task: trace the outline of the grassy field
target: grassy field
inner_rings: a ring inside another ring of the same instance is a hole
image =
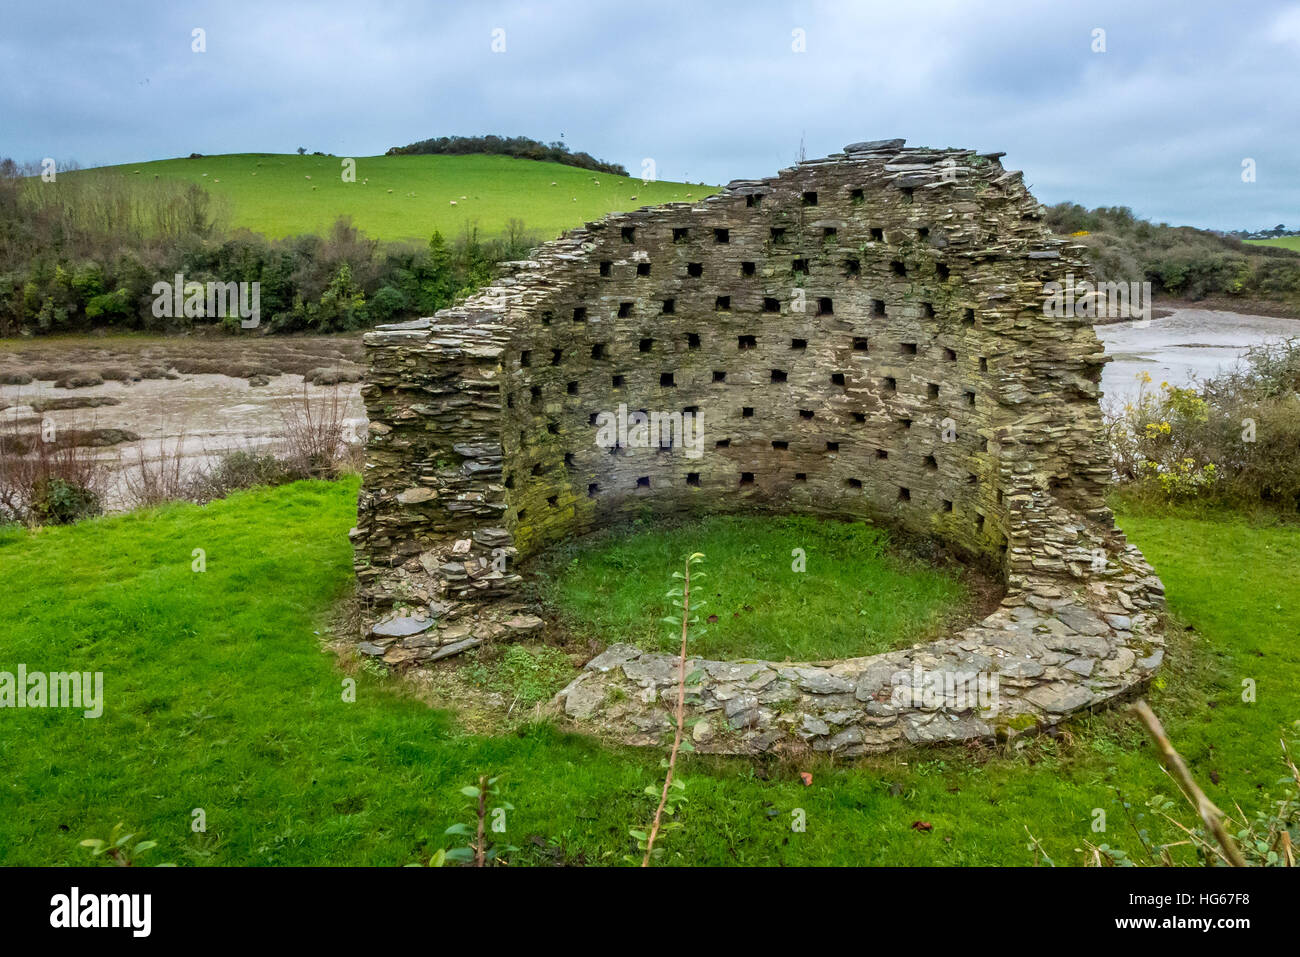
[[[683,557],[697,550],[706,554],[705,573],[691,603],[708,622],[693,647],[697,654],[713,658],[750,657],[797,661],[872,654],[935,637],[965,608],[969,594],[958,578],[888,549],[888,535],[871,526],[799,517],[778,518],[722,516],[682,525],[637,530],[636,535],[599,535],[555,554],[550,563],[546,597],[573,633],[611,640],[617,639],[664,651],[675,651],[681,642],[658,620],[672,610],[664,596]],[[796,572],[794,549],[802,550],[805,568]]]
[[[487,155],[448,156],[444,155],[356,157],[356,182],[343,182],[340,157],[285,154],[231,154],[199,158],[155,161],[65,174],[69,177],[123,175],[146,182],[155,177],[183,180],[201,185],[229,209],[231,226],[251,229],[272,238],[309,233],[324,235],[337,217],[345,214],[371,238],[389,240],[412,239],[426,241],[435,229],[450,239],[476,225],[482,237],[503,233],[511,219],[521,220],[526,229],[547,239],[611,212],[670,202],[698,200],[717,188],[613,176],[563,165]]]
[[[484,773],[499,774],[502,799],[514,805],[504,838],[521,849],[506,856],[516,864],[622,864],[635,847],[627,829],[646,825],[655,802],[642,791],[660,776],[658,751],[614,748],[534,722],[495,736],[467,735],[449,716],[393,693],[384,679],[360,673],[355,703],[343,701],[343,674],[316,638],[352,581],[347,531],[355,517],[356,483],[307,483],[241,494],[205,507],[179,505],[34,533],[0,530],[6,610],[0,621],[0,670],[99,670],[105,674],[106,713],[93,721],[66,710],[0,711],[0,864],[75,864],[90,860],[79,840],[105,836],[119,820],[160,844],[144,861],[184,864],[406,864],[454,842],[443,829],[468,817],[459,789]],[[1174,829],[1142,813],[1145,798],[1172,790],[1136,722],[1114,711],[1071,723],[1064,734],[993,749],[944,748],[845,763],[819,759],[798,763],[684,756],[684,830],[663,840],[669,862],[701,864],[1029,864],[1026,824],[1058,863],[1081,863],[1084,839],[1136,849],[1135,826],[1168,841]],[[1149,698],[1212,800],[1254,812],[1283,772],[1277,740],[1297,716],[1295,636],[1300,632],[1300,529],[1220,515],[1214,521],[1128,514],[1122,523],[1162,573],[1179,626],[1170,633],[1170,658]],[[1109,814],[1106,834],[1090,830],[1095,807]],[[1257,702],[1242,702],[1244,678],[1257,681]],[[195,807],[206,813],[207,833],[190,830]],[[794,809],[807,813],[807,832],[790,830]],[[206,551],[206,572],[191,570],[196,547]]]
[[[1276,246],[1300,252],[1300,236],[1290,236],[1261,240],[1245,240],[1245,242],[1256,245]]]

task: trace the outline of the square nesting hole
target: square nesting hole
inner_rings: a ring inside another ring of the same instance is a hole
[[[602,277],[608,277],[612,275],[612,261],[601,261],[599,264],[599,275]]]
[[[793,350],[806,350],[807,346],[807,340],[797,338],[791,340],[790,348]]]
[[[674,373],[670,372],[662,372],[660,378],[660,387],[674,387],[676,386]]]
[[[729,229],[725,228],[716,228],[713,230],[715,243],[720,244],[729,244]]]
[[[818,206],[818,194],[814,191],[805,191],[802,195],[802,204],[805,206]]]
[[[696,262],[688,263],[687,270],[688,276],[692,278],[698,278],[702,276],[703,272],[703,264]]]
[[[635,227],[626,226],[621,228],[621,238],[624,243],[635,243]]]
[[[752,349],[756,347],[756,337],[753,335],[742,335],[738,337],[738,349],[742,351]]]
[[[756,275],[756,266],[754,262],[746,261],[741,263],[741,275],[745,277],[751,277]]]
[[[780,304],[778,299],[769,297],[765,297],[762,302],[762,311],[770,313],[778,313],[780,308]]]
[[[661,314],[670,315],[675,313],[675,299],[670,298],[662,300]]]
[[[731,300],[729,296],[718,296],[715,300],[715,311],[728,311],[731,307]]]
[[[651,264],[647,262],[637,263],[636,272],[637,277],[644,278],[651,276]]]
[[[715,370],[712,375],[712,381],[715,383],[725,383],[727,374],[726,371],[719,370]]]
[[[675,227],[672,231],[672,239],[674,243],[679,243],[687,241],[689,238],[689,229],[685,227]]]
[[[775,384],[785,383],[787,380],[787,374],[784,370],[774,369],[771,372],[771,382]]]
[[[618,318],[629,318],[632,314],[633,302],[629,301],[619,302],[617,314]]]

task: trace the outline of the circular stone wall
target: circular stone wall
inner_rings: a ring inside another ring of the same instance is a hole
[[[359,584],[377,619],[362,649],[392,664],[419,664],[542,625],[519,601],[516,562],[551,543],[631,515],[760,509],[865,519],[933,537],[973,560],[998,568],[1008,588],[1001,610],[979,624],[925,647],[832,663],[694,662],[706,677],[691,695],[699,750],[754,752],[797,742],[847,755],[901,743],[983,737],[1055,722],[1141,684],[1161,661],[1160,582],[1116,528],[1102,498],[1109,473],[1100,437],[1099,380],[1105,357],[1086,315],[1045,315],[1045,284],[1090,278],[1081,249],[1050,238],[1019,173],[1003,170],[997,154],[903,148],[902,141],[877,141],[756,181],[737,182],[703,201],[614,214],[542,247],[489,289],[430,319],[380,328],[366,336],[371,368],[364,392],[372,430],[354,540]],[[567,715],[632,743],[655,743],[669,720],[676,670],[673,657],[641,651],[615,642],[558,696]]]

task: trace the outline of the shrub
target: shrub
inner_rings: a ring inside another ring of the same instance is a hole
[[[69,524],[102,513],[102,505],[99,495],[88,487],[59,477],[51,476],[38,479],[32,489],[29,505],[29,519],[37,524]]]
[[[343,463],[349,458],[349,448],[345,434],[344,419],[347,408],[345,398],[336,387],[324,398],[313,398],[304,383],[302,402],[281,403],[279,410],[284,427],[285,453],[282,461],[290,474],[296,478],[325,478],[338,476]]]
[[[33,437],[20,435],[16,423],[11,423],[8,434],[0,444],[0,521],[36,524],[65,524],[100,514],[107,471],[92,449],[42,436]]]
[[[1300,502],[1300,338],[1250,349],[1235,367],[1210,380],[1187,389],[1163,383],[1154,393],[1145,387],[1151,380],[1147,374],[1137,397],[1116,413],[1107,415],[1106,422],[1114,472],[1121,481],[1131,483],[1137,491],[1167,501],[1200,498],[1235,504],[1265,503],[1295,511]]]
[[[223,455],[211,469],[196,478],[192,486],[192,495],[196,501],[204,502],[222,498],[235,491],[262,486],[275,486],[291,480],[288,470],[284,464],[272,454],[246,450],[237,450]]]

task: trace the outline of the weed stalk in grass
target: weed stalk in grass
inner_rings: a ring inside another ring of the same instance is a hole
[[[675,813],[676,805],[684,801],[684,782],[674,778],[677,757],[681,749],[693,750],[689,742],[683,743],[685,724],[684,705],[687,680],[686,665],[689,627],[699,621],[690,617],[690,586],[692,565],[702,561],[704,556],[700,553],[694,553],[686,559],[683,573],[674,573],[674,578],[681,578],[683,583],[680,592],[675,588],[668,593],[674,605],[681,609],[681,646],[679,660],[679,675],[675,714],[676,722],[673,742],[667,762],[665,781],[649,832],[644,843],[644,856],[641,866],[648,867],[654,850],[654,843],[661,829],[662,818],[666,810],[671,815]],[[669,808],[669,798],[675,787],[677,793],[673,806]],[[662,620],[675,626],[678,619],[666,617]],[[703,577],[703,573],[697,573],[697,578]],[[704,605],[701,601],[696,607]]]
[[[1247,866],[1244,858],[1224,826],[1222,813],[1198,786],[1182,758],[1174,748],[1157,717],[1144,700],[1138,700],[1133,707],[1160,751],[1164,763],[1220,846],[1225,860],[1233,866],[1240,867]]]

